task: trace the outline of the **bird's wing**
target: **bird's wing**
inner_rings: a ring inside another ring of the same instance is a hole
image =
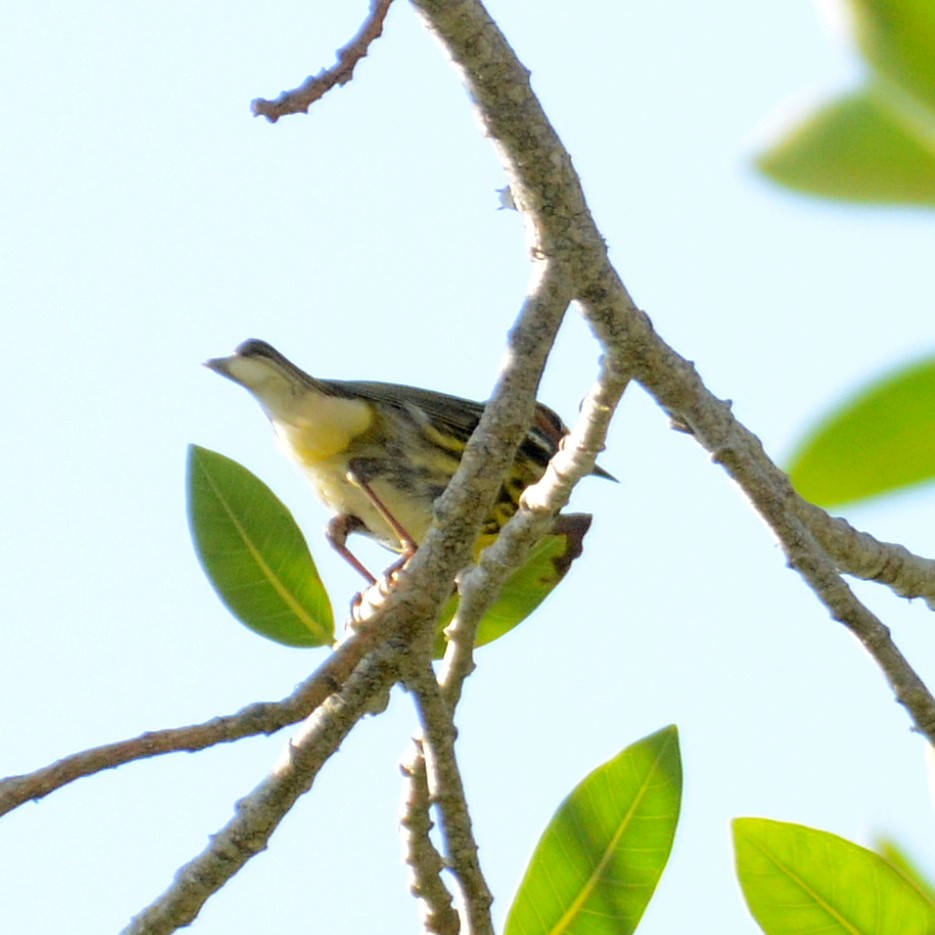
[[[393,405],[404,409],[421,411],[431,419],[443,424],[449,433],[465,445],[473,433],[487,404],[430,390],[409,386],[377,382],[327,380],[322,382],[337,395],[362,398],[376,402]],[[570,431],[556,412],[538,401],[532,424],[520,447],[523,452],[544,467],[556,452],[563,437]],[[612,480],[616,479],[599,466],[595,466],[593,474]]]
[[[442,424],[455,436],[465,444],[476,427],[485,408],[485,404],[434,391],[408,386],[377,382],[355,381],[322,381],[338,395],[352,398],[356,397],[405,409],[416,409],[422,411],[431,419]]]

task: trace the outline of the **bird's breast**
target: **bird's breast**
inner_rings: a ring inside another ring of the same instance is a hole
[[[273,415],[272,421],[279,442],[289,456],[308,469],[320,462],[327,461],[344,452],[350,447],[353,440],[369,428],[373,420],[371,405],[359,400],[318,396],[307,412],[295,411],[285,415]]]

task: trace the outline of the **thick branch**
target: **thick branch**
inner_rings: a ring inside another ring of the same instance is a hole
[[[839,558],[866,554],[861,543],[831,546],[827,525],[796,494],[785,475],[768,459],[757,438],[733,418],[729,406],[706,390],[692,364],[675,353],[655,332],[647,316],[637,308],[608,259],[604,244],[590,215],[568,155],[534,97],[525,70],[479,0],[413,0],[464,75],[489,135],[500,149],[517,206],[523,212],[537,252],[554,256],[574,279],[574,293],[606,351],[608,371],[618,379],[630,373],[721,462],[774,530],[789,558],[833,615],[856,633],[889,679],[900,702],[906,706],[918,729],[935,743],[935,700],[893,644],[885,626],[857,601],[838,575],[830,551]],[[888,568],[906,567],[901,554],[889,562],[872,561],[874,580],[886,580]],[[901,593],[923,593],[920,588],[900,583]],[[806,523],[823,527],[813,535]],[[847,532],[837,525],[836,536]]]
[[[609,353],[607,367],[635,375],[669,411],[680,415],[697,395],[695,385],[702,386],[691,364],[676,354],[655,332],[647,316],[637,308],[607,256],[605,245],[588,208],[569,156],[531,90],[528,74],[480,2],[476,0],[413,0],[458,65],[487,130],[499,150],[510,179],[510,190],[532,233],[534,252],[556,249],[575,279],[575,296],[584,301],[586,315]],[[884,543],[796,497],[795,507],[843,572],[890,586],[896,593],[909,598],[922,597],[935,609],[935,560],[915,556],[902,546]],[[752,483],[776,483],[783,474],[760,451],[752,468]],[[707,405],[717,407],[719,401],[708,393]],[[713,454],[719,447],[699,439]]]

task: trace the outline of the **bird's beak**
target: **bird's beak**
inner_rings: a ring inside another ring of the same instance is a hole
[[[270,361],[263,358],[244,356],[236,351],[231,355],[226,357],[210,359],[204,362],[204,366],[213,371],[247,389],[257,395],[260,387],[278,373],[277,369]]]
[[[231,368],[231,364],[236,358],[234,355],[229,357],[215,358],[204,361],[202,365],[209,369],[226,377],[232,378]]]

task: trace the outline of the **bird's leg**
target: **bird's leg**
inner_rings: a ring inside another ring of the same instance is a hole
[[[351,533],[365,529],[363,521],[359,517],[349,514],[339,514],[331,519],[327,525],[325,535],[330,545],[353,567],[366,579],[371,586],[376,584],[377,579],[357,558],[346,545],[346,540]]]
[[[349,609],[350,615],[349,631],[353,631],[357,625],[363,624],[381,604],[387,593],[385,579],[379,583],[373,575],[350,550],[346,544],[347,537],[354,532],[365,530],[365,525],[360,518],[351,514],[340,514],[333,517],[326,526],[326,537],[330,545],[353,567],[367,580],[366,593],[369,597],[365,602],[365,591],[357,592],[351,600]]]
[[[417,546],[415,541],[398,521],[368,483],[357,471],[349,468],[346,475],[348,481],[359,487],[376,511],[399,539],[401,557],[386,570],[381,579],[377,580],[346,546],[347,536],[354,532],[368,530],[363,520],[351,514],[339,514],[329,522],[326,533],[330,543],[369,583],[368,591],[358,593],[351,603],[351,617],[356,626],[365,623],[388,595],[393,585],[397,573],[415,553]]]
[[[407,531],[398,521],[367,482],[354,469],[349,469],[347,473],[348,479],[362,490],[381,517],[389,526],[399,539],[402,559],[391,568],[394,573],[410,558],[416,553],[417,544]]]

